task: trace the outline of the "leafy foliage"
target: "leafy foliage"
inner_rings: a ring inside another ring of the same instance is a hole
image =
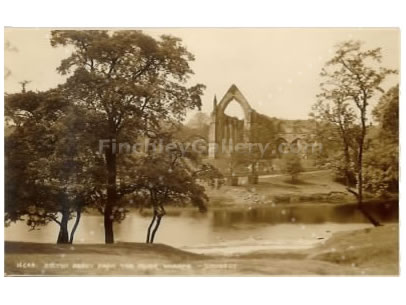
[[[318,95],[319,100],[314,109],[316,113],[315,118],[325,122],[327,126],[332,127],[341,143],[341,149],[344,160],[344,170],[346,178],[347,189],[355,196],[361,209],[374,226],[380,224],[363,209],[363,191],[365,187],[364,175],[365,159],[364,161],[365,152],[368,148],[367,142],[368,120],[367,115],[371,99],[379,93],[383,92],[381,85],[385,78],[390,74],[396,73],[397,71],[378,66],[382,57],[380,48],[368,50],[362,50],[360,41],[347,41],[338,45],[335,54],[331,60],[327,62],[321,73],[325,80],[320,86],[322,92]],[[353,175],[356,179],[356,188],[354,191],[351,181]]]
[[[193,72],[188,64],[195,58],[181,43],[180,38],[164,35],[157,40],[141,31],[59,31],[52,31],[51,43],[53,47],[61,46],[74,48],[72,54],[61,62],[58,71],[69,78],[61,88],[65,96],[76,105],[85,108],[89,113],[89,124],[96,127],[92,139],[96,142],[101,139],[109,139],[109,146],[104,150],[105,178],[105,187],[99,190],[100,203],[99,210],[104,214],[105,234],[106,243],[114,243],[113,221],[122,219],[125,215],[122,203],[122,190],[131,190],[133,183],[119,176],[118,168],[129,166],[127,157],[119,157],[114,148],[114,143],[120,143],[137,141],[140,137],[154,137],[165,125],[175,125],[183,120],[188,109],[200,108],[203,85],[199,84],[189,87],[185,86]],[[121,183],[118,189],[118,179]]]
[[[57,241],[63,243],[72,242],[74,231],[69,239],[67,224],[72,217],[75,212],[78,216],[86,206],[91,205],[92,201],[90,195],[94,181],[94,174],[88,169],[98,162],[97,157],[85,144],[86,137],[74,131],[83,129],[83,113],[64,100],[56,89],[46,92],[30,92],[7,95],[5,101],[5,113],[11,123],[9,127],[10,131],[5,139],[6,169],[5,167],[6,182],[5,187],[6,191],[5,210],[6,223],[19,220],[25,217],[28,225],[33,229],[53,221],[60,225],[60,235]]]
[[[149,152],[141,159],[139,159],[139,166],[131,179],[137,189],[138,198],[134,200],[139,208],[153,208],[153,217],[147,233],[147,242],[153,243],[154,239],[162,218],[165,214],[165,207],[169,205],[176,206],[180,206],[191,205],[197,207],[201,212],[205,212],[207,208],[206,204],[208,200],[205,190],[201,182],[205,181],[211,183],[216,179],[222,179],[221,174],[213,167],[207,164],[201,163],[198,157],[190,153],[186,153],[175,145],[169,151],[163,152]],[[164,140],[169,141],[170,137]]]
[[[378,195],[384,197],[394,192],[398,192],[399,174],[399,148],[398,144],[399,128],[399,86],[397,85],[389,90],[381,97],[379,102],[373,112],[379,124],[378,134],[372,139],[370,148],[367,152],[365,158],[365,189]]]
[[[285,155],[284,156],[284,162],[283,164],[284,168],[283,168],[285,172],[289,174],[291,177],[292,182],[298,181],[297,180],[297,178],[300,173],[304,170],[302,166],[300,156],[297,154],[293,153],[289,153]]]

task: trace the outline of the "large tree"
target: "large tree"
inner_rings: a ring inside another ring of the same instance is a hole
[[[319,101],[313,107],[314,112],[310,115],[317,120],[315,134],[318,141],[323,144],[323,151],[320,155],[328,153],[332,154],[332,158],[330,158],[330,165],[335,169],[336,175],[336,179],[340,180],[343,179],[348,188],[352,187],[356,184],[354,173],[352,153],[356,148],[356,137],[359,130],[355,121],[356,115],[353,108],[351,108],[345,95],[340,90],[336,89],[328,90],[322,86],[322,93],[318,95]]]
[[[185,148],[177,137],[176,129],[169,129],[162,128],[159,133],[151,134],[150,143],[163,143],[166,148],[162,151],[149,149],[137,155],[127,155],[123,163],[119,168],[120,184],[127,186],[121,189],[120,198],[132,202],[130,206],[142,209],[147,208],[152,209],[153,217],[147,231],[146,243],[153,243],[161,222],[162,218],[166,214],[165,207],[170,205],[181,207],[188,205],[196,206],[201,212],[206,211],[206,205],[208,198],[205,192],[204,184],[212,186],[221,185],[223,177],[221,173],[213,166],[204,162],[199,153],[194,151],[192,147]],[[132,166],[124,166],[125,162]]]
[[[160,225],[162,218],[166,213],[165,208],[166,205],[182,206],[189,204],[195,206],[202,212],[206,211],[206,202],[209,200],[204,191],[204,187],[197,182],[198,175],[193,172],[186,163],[182,154],[179,150],[175,149],[170,153],[166,153],[159,155],[156,154],[150,155],[146,158],[139,176],[139,182],[144,190],[149,194],[146,206],[152,208],[153,212],[153,217],[148,228],[146,242],[153,243],[158,229]]]
[[[62,61],[58,71],[68,77],[62,88],[70,100],[92,112],[92,124],[97,127],[98,133],[94,134],[94,149],[98,148],[97,140],[107,139],[109,145],[103,150],[107,180],[105,190],[106,198],[103,202],[102,212],[104,216],[105,243],[114,243],[113,224],[117,210],[119,188],[126,185],[117,185],[118,154],[114,143],[133,142],[139,137],[161,128],[163,122],[171,123],[183,120],[187,109],[201,108],[200,98],[204,86],[199,84],[191,87],[187,87],[187,82],[193,72],[188,64],[195,58],[181,43],[180,38],[164,35],[156,39],[140,31],[59,31],[52,31],[51,46],[73,47],[72,55]]]
[[[396,71],[379,66],[382,57],[380,48],[364,50],[360,41],[349,41],[339,44],[332,59],[327,62],[321,73],[324,81],[321,85],[320,103],[319,108],[321,117],[336,125],[338,134],[342,141],[346,172],[353,171],[356,179],[356,189],[347,184],[347,189],[356,197],[359,208],[372,224],[379,225],[378,221],[368,213],[364,205],[364,177],[363,173],[364,157],[368,127],[368,116],[371,102],[378,94],[383,92],[381,85],[385,78]]]
[[[55,222],[60,226],[57,243],[72,243],[82,212],[92,201],[90,197],[91,187],[95,176],[90,172],[89,168],[94,166],[98,156],[93,152],[83,150],[83,142],[86,138],[83,134],[79,134],[75,131],[83,129],[83,121],[84,113],[74,107],[61,97],[57,89],[44,92],[26,92],[6,95],[5,102],[5,113],[9,121],[7,133],[5,139],[5,208],[6,224],[10,222],[25,219],[30,227],[34,229],[51,221]],[[76,220],[71,232],[68,231],[68,222],[76,214]]]

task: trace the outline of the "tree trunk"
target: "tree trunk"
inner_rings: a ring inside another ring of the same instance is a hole
[[[64,212],[66,211],[62,212],[62,218],[60,222],[60,230],[58,235],[57,244],[68,244],[69,242],[68,222],[69,220],[69,212]]]
[[[349,144],[344,139],[344,148],[345,166],[345,173],[346,185],[349,189],[350,188],[354,185],[351,182],[351,178],[350,163],[350,159]]]
[[[81,215],[81,210],[79,207],[76,212],[77,213],[76,216],[75,222],[70,235],[69,243],[72,244],[73,242],[74,236],[80,221]]]
[[[371,215],[366,209],[364,204],[358,202],[358,206],[363,215],[376,227],[378,226],[382,226],[382,224]]]
[[[151,236],[150,243],[153,243],[154,241],[155,235],[159,227],[162,217],[162,215],[157,215],[157,219],[156,224]]]
[[[147,233],[146,243],[150,243],[151,237],[150,239],[151,234],[151,230],[156,218],[156,212],[154,211],[153,217],[151,222],[148,228]]]
[[[104,218],[105,238],[105,243],[107,244],[114,243],[113,221],[112,205],[107,205],[105,208],[104,214]]]
[[[113,208],[116,204],[116,153],[112,139],[110,139],[110,145],[106,152],[106,157],[107,175],[108,173],[107,182],[107,201],[104,210],[104,217],[105,239],[105,244],[114,243],[113,220],[114,222]]]
[[[361,110],[361,135],[359,141],[359,147],[357,163],[358,179],[358,206],[360,210],[367,219],[375,226],[379,226],[381,225],[378,220],[375,219],[365,208],[363,201],[363,156],[365,140],[366,130],[366,123],[365,125],[366,119],[365,114],[366,104],[367,100],[364,100],[364,106]]]

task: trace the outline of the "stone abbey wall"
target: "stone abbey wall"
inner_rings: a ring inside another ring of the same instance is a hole
[[[297,128],[297,121],[288,122],[282,120],[274,119],[256,112],[250,105],[238,88],[233,84],[226,93],[219,103],[214,96],[213,106],[213,110],[210,117],[209,136],[208,134],[209,146],[209,158],[213,158],[226,157],[223,153],[216,148],[226,145],[234,145],[238,143],[251,143],[262,142],[258,135],[259,131],[258,125],[261,129],[261,135],[267,134],[267,130],[262,130],[267,128],[277,142],[293,143],[308,140],[309,136],[309,131],[304,128]],[[234,100],[241,106],[244,113],[244,119],[240,119],[226,115],[225,111],[230,102]]]

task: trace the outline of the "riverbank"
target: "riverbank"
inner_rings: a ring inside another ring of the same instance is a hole
[[[224,207],[228,208],[250,206],[265,206],[284,205],[288,204],[292,205],[311,204],[356,204],[356,199],[352,194],[348,192],[345,186],[335,180],[330,170],[319,170],[300,173],[298,181],[292,182],[290,176],[286,174],[282,174],[259,176],[257,184],[243,184],[236,186],[223,185],[218,189],[207,187],[206,191],[209,198],[209,206],[211,209]],[[364,191],[364,199],[365,203],[381,202],[383,199]],[[387,194],[385,201],[393,202],[398,201],[398,194]]]
[[[163,244],[125,243],[119,243],[112,245],[83,244],[79,245],[64,245],[12,242],[5,242],[5,271],[7,276],[20,275],[83,275],[87,276],[92,275],[112,276],[117,275],[129,276],[134,275],[177,275],[233,276],[299,275],[398,275],[399,271],[398,263],[399,259],[398,230],[398,224],[388,224],[382,227],[336,233],[329,239],[313,248],[305,250],[286,250],[255,252],[247,254],[230,256],[208,255],[202,255],[180,250]]]
[[[321,202],[339,203],[355,201],[353,196],[346,191],[345,186],[334,181],[331,172],[327,170],[321,170],[317,171],[300,173],[299,180],[293,184],[289,175],[283,174],[260,176],[258,180],[258,184],[231,186],[225,185],[218,189],[209,188],[206,190],[210,200],[210,206],[213,207],[225,206],[223,207],[265,204],[265,205],[282,203]]]

